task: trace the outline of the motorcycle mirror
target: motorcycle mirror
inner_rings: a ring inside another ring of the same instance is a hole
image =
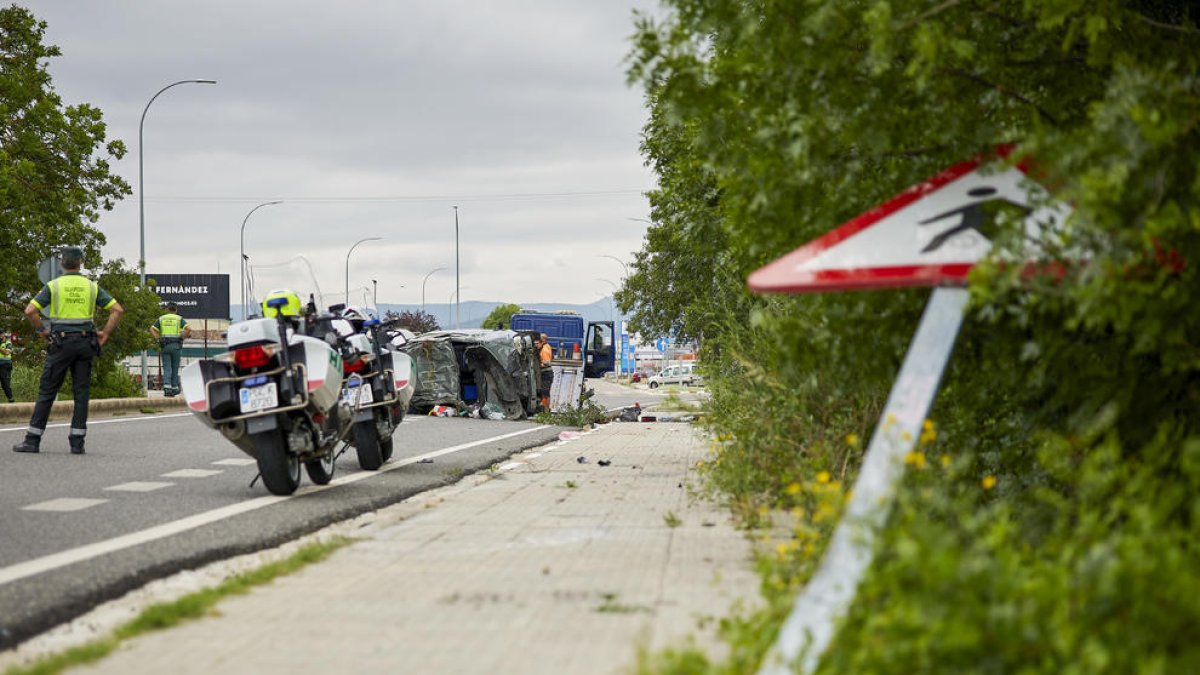
[[[338,342],[338,336],[334,331],[330,331],[325,333],[324,340],[331,346],[336,346]]]
[[[346,307],[345,303],[339,303],[338,304],[330,305],[327,309],[332,313],[341,313]]]

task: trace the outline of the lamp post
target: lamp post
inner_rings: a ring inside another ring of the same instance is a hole
[[[189,79],[175,82],[168,85],[159,90],[151,97],[144,109],[139,122],[139,176],[138,180],[139,210],[139,287],[144,289],[146,280],[145,275],[145,237],[144,214],[144,178],[143,145],[143,128],[146,115],[151,105],[157,97],[170,88],[187,83],[208,84],[216,84],[216,80],[206,79]],[[141,374],[143,391],[148,390],[147,375],[147,354],[144,349],[141,353]]]
[[[378,314],[377,286],[377,280],[372,278],[373,301],[373,305],[377,314]]]
[[[454,206],[455,222],[455,258],[456,280],[456,293],[460,286],[459,246],[459,230],[458,205]],[[460,297],[455,302],[455,329],[460,328]]]
[[[602,254],[597,256],[598,257],[606,258],[618,262],[622,266],[625,273],[622,278],[622,281],[629,276],[629,271],[627,265],[623,261],[616,257],[611,255],[606,255]]]
[[[440,267],[432,270],[426,274],[422,282],[422,291],[421,310],[423,314],[425,310],[425,286],[426,282],[430,276],[438,271],[441,271],[447,269],[444,267]]]
[[[251,209],[246,215],[241,226],[240,235],[240,275],[242,319],[244,320],[247,315],[245,274],[247,259],[244,250],[244,233],[249,217],[258,209],[266,206],[279,204],[283,201],[270,201],[258,205]]]
[[[356,247],[365,242],[372,241],[377,241],[383,239],[380,237],[371,237],[367,238],[361,239],[351,246],[346,256],[345,271],[345,300],[346,304],[349,304],[349,265],[350,255]]]
[[[615,373],[618,377],[622,374],[622,364],[624,357],[624,347],[621,337],[621,319],[618,312],[614,328],[613,342],[617,345],[618,353],[614,363]],[[598,281],[604,282],[612,286],[614,292],[614,296],[610,297],[610,321],[613,317],[613,310],[615,310],[615,294],[619,289],[616,283],[604,278],[594,278]],[[601,256],[604,257],[612,257],[610,256]]]

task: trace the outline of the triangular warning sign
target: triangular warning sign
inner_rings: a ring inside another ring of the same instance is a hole
[[[1033,198],[1045,190],[1029,179],[1021,168],[992,166],[990,171],[980,170],[984,160],[974,159],[954,166],[926,181],[914,186],[884,204],[857,217],[834,230],[754,272],[747,283],[755,292],[802,292],[963,284],[970,269],[987,254],[992,244],[985,232],[991,220],[988,210],[995,201],[1026,211],[1025,226],[1027,235],[1035,239],[1049,223],[1062,223],[1071,210],[1064,204],[1043,205],[1045,201]],[[1005,157],[1012,149],[1005,146],[998,154]]]

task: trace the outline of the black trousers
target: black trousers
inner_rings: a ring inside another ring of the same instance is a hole
[[[95,356],[93,341],[95,337],[80,336],[76,337],[65,337],[56,344],[52,341],[40,382],[38,395],[27,434],[40,439],[45,429],[52,406],[68,372],[72,374],[73,384],[74,406],[70,434],[73,440],[77,437],[81,440],[86,434],[92,363]]]
[[[8,401],[13,401],[13,393],[11,387],[11,377],[13,369],[13,365],[11,361],[8,361],[0,363],[0,385]]]

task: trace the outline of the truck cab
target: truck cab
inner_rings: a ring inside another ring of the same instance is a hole
[[[534,312],[524,311],[512,315],[510,328],[515,331],[526,331],[546,334],[554,353],[554,361],[582,361],[585,378],[602,377],[604,373],[614,371],[617,357],[617,346],[613,322],[588,322],[579,314],[572,312]]]

